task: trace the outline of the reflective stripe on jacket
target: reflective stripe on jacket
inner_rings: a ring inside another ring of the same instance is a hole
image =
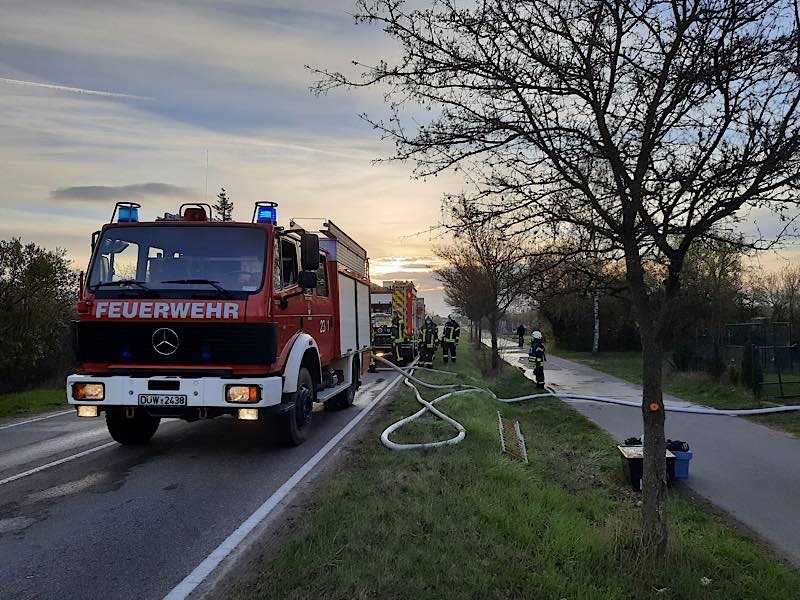
[[[460,335],[460,327],[458,323],[452,324],[448,323],[444,325],[443,334],[443,341],[448,342],[457,343],[459,339]]]
[[[538,362],[542,362],[546,360],[545,347],[544,343],[539,340],[533,340],[529,354],[530,359]]]
[[[426,346],[430,346],[434,345],[438,338],[438,329],[435,327],[423,327],[419,333],[419,340],[422,344]]]
[[[390,330],[391,335],[394,342],[401,342],[405,341],[405,334],[404,336],[405,328],[404,321],[400,320],[395,324],[393,321]]]

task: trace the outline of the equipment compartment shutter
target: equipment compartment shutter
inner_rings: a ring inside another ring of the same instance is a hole
[[[368,285],[361,282],[357,282],[357,305],[358,335],[359,349],[363,349],[370,346],[370,334],[371,330],[370,313],[370,290]]]
[[[340,352],[344,355],[357,349],[356,328],[356,281],[340,273],[338,275],[339,295]],[[366,297],[368,302],[368,294]]]

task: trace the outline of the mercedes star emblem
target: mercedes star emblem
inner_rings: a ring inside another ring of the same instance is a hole
[[[167,356],[174,354],[177,350],[179,346],[179,338],[175,331],[169,328],[158,328],[152,335],[152,344],[155,351],[162,355]]]

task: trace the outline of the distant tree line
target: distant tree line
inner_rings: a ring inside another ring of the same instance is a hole
[[[64,249],[47,250],[33,243],[23,244],[19,237],[6,241],[0,240],[0,392],[16,391],[44,384],[55,384],[73,365],[70,331],[70,321],[74,318],[78,275],[70,266]],[[64,381],[58,381],[59,387]]]
[[[518,236],[509,241],[504,233],[484,224],[478,227],[481,235],[459,235],[452,244],[440,247],[435,252],[449,264],[434,273],[443,284],[446,301],[470,322],[474,340],[486,333],[489,339],[514,330],[520,324],[552,333],[553,341],[563,349],[577,351],[641,350],[639,327],[626,284],[624,267],[617,262],[597,259],[592,253],[576,252],[569,257],[563,248],[549,252],[534,243],[521,244]],[[687,254],[680,290],[674,300],[674,325],[665,339],[666,358],[676,370],[703,370],[718,378],[731,368],[725,361],[723,349],[728,343],[728,325],[762,319],[772,322],[786,322],[788,344],[800,344],[800,264],[789,263],[774,271],[749,266],[750,250],[733,240],[706,240],[698,244]],[[657,265],[649,265],[645,275],[648,285],[657,287],[663,274]],[[492,249],[502,249],[506,257],[505,263],[492,254]],[[504,269],[493,273],[490,267],[493,263],[499,265],[507,263]],[[501,296],[495,290],[513,291],[513,297]],[[480,258],[481,252],[492,256],[484,265]]]

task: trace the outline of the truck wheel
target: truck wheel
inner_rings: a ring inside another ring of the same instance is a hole
[[[105,411],[108,431],[114,440],[123,445],[141,445],[147,443],[155,433],[160,423],[160,418],[150,416],[143,411],[136,409],[133,418],[127,418],[124,408],[110,408]]]
[[[325,403],[325,408],[328,409],[339,410],[348,408],[353,404],[357,390],[359,386],[359,377],[358,360],[353,360],[351,385],[345,390],[336,395]]]
[[[308,370],[303,366],[298,373],[297,391],[290,395],[295,407],[278,417],[278,432],[284,443],[291,446],[297,446],[301,444],[307,439],[312,419],[315,395],[314,382]]]

